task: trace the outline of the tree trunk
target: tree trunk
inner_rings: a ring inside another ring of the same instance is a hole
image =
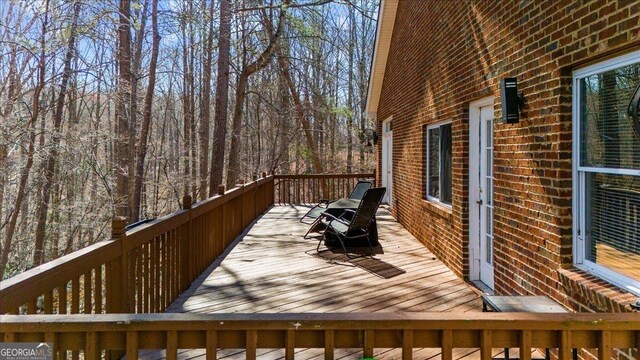
[[[298,122],[304,133],[306,144],[309,149],[314,173],[319,174],[323,172],[324,167],[318,155],[317,147],[314,141],[310,122],[306,117],[304,111],[304,107],[297,89],[290,74],[289,67],[288,54],[283,54],[281,48],[278,44],[276,47],[276,55],[280,70],[281,75],[284,79],[289,89],[290,94],[295,107],[296,117]]]
[[[214,120],[215,126],[214,139],[212,148],[210,182],[209,183],[209,196],[217,195],[218,185],[222,184],[225,152],[225,142],[227,130],[228,95],[229,79],[230,55],[231,19],[231,0],[221,0],[220,5],[220,25],[219,48],[219,56],[217,66],[217,76]]]
[[[243,71],[239,77],[236,89],[236,96],[232,124],[232,136],[229,154],[229,165],[227,175],[226,188],[228,189],[233,188],[240,175],[239,166],[239,151],[241,131],[241,127],[244,103],[247,93],[247,89],[249,74]]]
[[[348,86],[347,105],[348,109],[347,122],[347,157],[346,172],[351,173],[353,169],[353,122],[354,118],[353,93],[354,92],[353,85],[353,70],[354,52],[355,30],[355,15],[353,6],[349,6],[349,16],[350,32],[348,48],[348,54],[349,58],[348,63]]]
[[[2,248],[2,253],[0,257],[0,278],[4,278],[4,275],[19,214],[26,192],[27,181],[33,164],[33,159],[36,138],[35,125],[40,113],[40,96],[45,84],[45,76],[46,54],[45,50],[46,46],[46,35],[48,23],[49,4],[49,0],[45,0],[45,5],[44,20],[42,24],[41,47],[40,58],[38,64],[39,69],[38,82],[34,90],[32,105],[32,115],[29,122],[29,138],[26,162],[24,167],[21,172],[18,187],[18,191],[15,200],[14,206],[7,227],[5,234],[5,239]]]
[[[153,0],[152,5],[152,52],[149,67],[149,82],[144,101],[143,117],[138,142],[136,161],[136,166],[134,192],[134,207],[132,213],[133,217],[133,221],[137,221],[140,215],[142,186],[144,178],[145,168],[144,166],[147,153],[149,131],[151,122],[152,114],[153,97],[155,89],[156,75],[156,70],[159,50],[160,36],[158,30],[157,14],[158,0]]]
[[[239,155],[238,151],[240,147],[241,137],[241,127],[242,123],[243,107],[247,92],[248,81],[250,76],[268,65],[271,56],[277,46],[277,42],[281,34],[285,17],[286,7],[290,1],[285,0],[281,9],[277,27],[275,32],[272,31],[273,27],[264,10],[262,16],[263,20],[263,24],[269,34],[269,43],[265,49],[255,61],[244,67],[239,77],[236,92],[236,100],[232,124],[232,133],[226,187],[232,188],[240,173]]]
[[[209,27],[206,46],[205,49],[206,57],[203,68],[203,91],[200,113],[200,127],[199,131],[200,137],[200,181],[198,191],[200,195],[200,199],[203,200],[207,198],[208,193],[209,169],[209,143],[210,121],[210,108],[211,86],[211,73],[213,53],[213,31],[214,3],[212,0],[209,10]]]
[[[129,120],[131,99],[131,87],[132,83],[131,64],[130,13],[130,0],[120,0],[119,7],[118,44],[116,58],[119,72],[118,87],[116,98],[116,106],[115,110],[116,124],[116,137],[114,143],[115,160],[114,165],[114,169],[116,181],[116,193],[114,199],[115,213],[120,216],[130,217],[129,198],[129,185],[130,147],[129,140],[130,124]]]
[[[74,52],[77,24],[81,5],[80,1],[76,1],[74,5],[73,21],[71,25],[71,33],[69,38],[64,62],[60,88],[55,106],[53,122],[52,141],[46,161],[46,167],[44,173],[44,181],[37,218],[37,224],[35,234],[35,239],[33,261],[33,266],[38,266],[44,262],[44,242],[51,191],[53,184],[61,137],[61,128],[65,101],[69,79],[71,75],[71,62]]]

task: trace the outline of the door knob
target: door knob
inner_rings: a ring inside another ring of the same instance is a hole
[[[483,205],[483,200],[481,199],[475,202],[479,205]]]

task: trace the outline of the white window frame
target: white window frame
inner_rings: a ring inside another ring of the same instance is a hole
[[[589,167],[580,165],[580,156],[581,152],[580,145],[580,101],[581,97],[580,88],[580,80],[587,77],[625,66],[640,62],[640,50],[638,50],[585,67],[573,71],[573,99],[572,104],[573,124],[573,198],[572,202],[573,208],[573,254],[574,264],[577,268],[587,271],[616,285],[636,295],[640,295],[640,279],[634,279],[586,259],[585,252],[586,247],[584,235],[586,227],[585,211],[586,199],[586,173],[599,173],[625,175],[640,176],[640,169],[620,169]]]
[[[429,160],[430,159],[429,154],[430,145],[429,138],[429,130],[435,129],[448,124],[452,124],[452,120],[446,120],[427,125],[425,137],[426,137],[426,153],[425,166],[426,170],[425,173],[426,177],[425,182],[425,196],[428,201],[435,202],[443,206],[448,208],[452,208],[452,204],[448,204],[442,201],[438,198],[429,195],[429,181],[430,177]],[[441,165],[442,161],[441,155],[438,159],[439,163],[439,169],[442,169]],[[442,178],[443,177],[439,176],[440,187],[440,191],[442,191]],[[451,134],[452,140],[451,138],[452,148],[453,146],[453,128]],[[452,160],[453,158],[453,148],[452,150]],[[453,190],[453,181],[451,185]]]

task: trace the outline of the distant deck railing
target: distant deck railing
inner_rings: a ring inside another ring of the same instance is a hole
[[[559,360],[572,360],[572,349],[595,349],[599,360],[611,359],[612,350],[640,348],[640,319],[637,314],[570,314],[482,313],[455,314],[451,313],[344,313],[340,314],[159,314],[129,315],[3,316],[0,320],[0,339],[7,341],[52,342],[55,358],[67,358],[67,352],[83,353],[85,359],[120,356],[124,352],[128,360],[138,359],[139,350],[148,349],[166,350],[166,359],[177,359],[178,349],[205,349],[207,359],[216,359],[217,349],[245,349],[246,359],[256,359],[258,349],[285,349],[285,359],[294,359],[295,348],[324,348],[324,359],[334,359],[334,349],[362,349],[362,357],[372,357],[375,349],[401,348],[402,359],[411,359],[415,348],[439,348],[442,360],[452,360],[454,348],[479,348],[481,360],[491,360],[493,348],[520,348],[520,360],[531,360],[531,350],[537,348],[558,349]]]
[[[275,183],[274,187],[275,195],[275,203],[282,205],[289,204],[307,204],[316,203],[321,199],[334,199],[347,197],[354,187],[359,179],[375,179],[375,173],[363,173],[361,174],[321,174],[299,175],[274,175]]]
[[[126,231],[126,218],[114,218],[112,226],[112,239],[100,242],[52,261],[0,282],[0,314],[58,314],[149,313],[163,312],[225,249],[256,218],[273,204],[273,175],[258,179],[225,192],[223,187],[218,195],[193,205],[190,195],[183,198],[183,209]]]

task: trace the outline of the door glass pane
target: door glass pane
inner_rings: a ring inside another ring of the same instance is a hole
[[[486,235],[486,257],[485,261],[490,265],[492,264],[492,236],[490,235]]]
[[[607,174],[587,173],[586,211],[587,221],[587,240],[585,258],[596,263],[635,279],[640,280],[640,231],[640,177]]]
[[[492,175],[492,153],[493,153],[492,149],[488,148],[490,149],[486,149],[486,172],[487,176],[491,177]]]
[[[579,84],[580,88],[580,165],[592,167],[602,167],[636,169],[640,168],[640,136],[634,132],[632,120],[626,111],[634,91],[640,81],[640,62],[581,79]]]
[[[493,220],[492,213],[492,209],[491,207],[487,207],[486,210],[486,234],[488,235],[492,235],[492,218]]]
[[[493,128],[492,119],[487,119],[485,123],[486,125],[486,137],[487,147],[492,147],[493,145]]]
[[[486,187],[485,185],[486,193],[486,204],[489,206],[493,205],[492,204],[492,182],[493,182],[491,178],[486,178]]]

